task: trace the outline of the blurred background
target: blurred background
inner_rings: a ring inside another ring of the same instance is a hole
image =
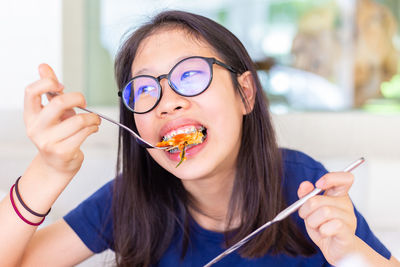
[[[36,149],[26,137],[22,114],[24,88],[38,78],[37,66],[44,61],[52,66],[68,91],[81,91],[85,96],[90,108],[113,118],[118,119],[118,96],[113,74],[113,60],[119,45],[126,34],[158,12],[167,9],[177,9],[191,11],[208,17],[224,25],[240,38],[256,63],[266,93],[270,100],[270,106],[280,145],[304,151],[323,163],[330,171],[341,170],[358,157],[365,156],[367,163],[354,172],[356,179],[351,192],[354,203],[367,219],[376,234],[398,259],[400,259],[400,214],[398,206],[400,202],[400,74],[399,70],[400,58],[400,2],[396,0],[191,0],[180,1],[134,0],[46,0],[36,1],[20,0],[12,1],[0,0],[0,125],[0,191],[4,196],[16,178],[22,174],[36,153]],[[86,160],[77,176],[55,204],[46,223],[58,219],[114,176],[117,151],[117,127],[103,120],[100,131],[88,139],[83,146]],[[105,265],[112,260],[112,254],[106,252],[83,263],[79,266],[94,266]]]

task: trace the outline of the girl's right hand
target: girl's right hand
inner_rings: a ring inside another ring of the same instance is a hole
[[[98,127],[101,121],[97,114],[87,113],[76,114],[73,109],[75,107],[86,107],[84,96],[80,93],[62,93],[64,87],[58,80],[53,70],[46,64],[40,64],[39,69],[40,79],[26,87],[24,102],[24,120],[28,136],[33,142],[39,150],[39,156],[47,169],[46,172],[61,174],[70,178],[74,176],[81,166],[84,157],[80,147],[89,135],[98,131]],[[49,97],[49,103],[45,106],[42,105],[41,96],[49,92],[59,93],[54,97]]]

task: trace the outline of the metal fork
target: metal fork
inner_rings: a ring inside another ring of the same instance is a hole
[[[97,112],[95,112],[86,108],[78,107],[76,108],[78,108],[89,113],[93,113],[98,115],[100,117],[110,122],[115,124],[129,132],[129,133],[135,137],[138,144],[145,148],[164,150],[168,151],[176,147],[173,146],[163,147],[157,147],[152,145],[148,142],[146,141],[142,138],[130,128],[110,118]],[[53,92],[48,92],[47,94],[53,97],[60,95],[59,93]]]

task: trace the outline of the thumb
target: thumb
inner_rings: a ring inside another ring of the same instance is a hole
[[[308,181],[303,181],[299,186],[297,193],[299,198],[301,198],[310,192],[314,189],[314,187],[312,183]]]
[[[38,68],[40,77],[41,79],[45,78],[49,78],[53,79],[58,82],[58,80],[56,75],[54,71],[48,64],[44,63],[41,63]]]

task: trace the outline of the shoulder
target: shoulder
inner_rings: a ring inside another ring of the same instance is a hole
[[[297,199],[297,189],[301,182],[305,181],[309,181],[314,184],[318,179],[328,172],[324,166],[319,162],[314,159],[308,155],[300,151],[282,148],[281,150],[284,174],[282,183],[284,191],[288,201],[291,202]]]
[[[308,155],[300,151],[283,148],[281,150],[283,165],[285,176],[289,175],[302,176],[308,180],[312,181],[315,175],[324,175],[327,171],[323,165]]]
[[[90,250],[96,253],[100,252],[108,248],[113,248],[112,231],[112,220],[111,211],[113,191],[114,179],[104,185],[94,193],[63,217],[66,222],[75,232],[77,234]]]
[[[95,202],[101,200],[110,200],[112,199],[114,183],[115,180],[112,180],[108,182],[101,187],[90,196],[86,199],[86,201],[91,202]]]
[[[112,203],[113,194],[113,190],[114,180],[111,180],[105,184],[77,206],[76,208],[67,214],[64,218],[67,218],[76,215],[91,217],[92,220],[96,220],[100,221],[109,216]]]
[[[293,171],[294,170],[299,171],[301,170],[306,172],[309,171],[313,172],[314,171],[325,170],[325,167],[319,162],[314,159],[308,155],[300,151],[285,148],[281,148],[282,159],[284,164],[284,169],[289,171]]]

